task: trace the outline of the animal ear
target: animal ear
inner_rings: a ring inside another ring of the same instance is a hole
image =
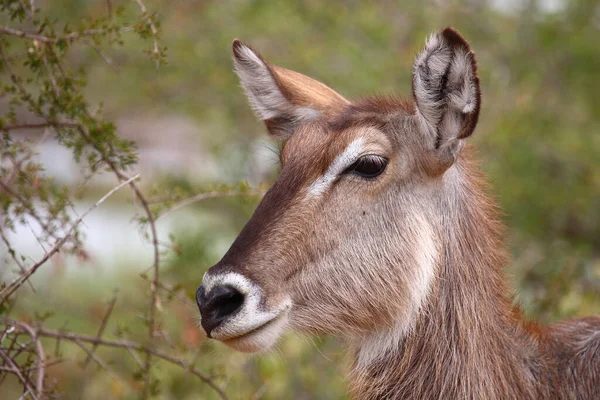
[[[455,29],[449,27],[429,37],[423,50],[415,59],[413,70],[413,94],[416,104],[416,111],[419,128],[424,134],[441,162],[447,168],[454,162],[463,145],[463,141],[473,133],[478,120],[481,104],[481,93],[475,57],[467,42]]]
[[[321,115],[332,115],[349,102],[327,86],[302,74],[269,64],[251,47],[236,39],[233,43],[233,50],[235,70],[252,107],[259,119],[263,120],[272,135],[286,140],[302,122],[316,118]]]

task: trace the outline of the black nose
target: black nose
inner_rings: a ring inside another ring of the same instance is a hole
[[[240,308],[244,301],[244,295],[232,286],[227,285],[217,286],[213,287],[207,295],[204,288],[201,284],[196,293],[196,299],[202,317],[201,324],[209,337],[212,330],[218,326],[227,318],[235,314]]]

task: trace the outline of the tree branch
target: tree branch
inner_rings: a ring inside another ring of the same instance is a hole
[[[95,36],[105,34],[113,30],[107,29],[92,29],[79,32],[74,32],[61,36],[47,36],[31,32],[16,29],[6,26],[0,26],[0,34],[14,36],[38,41],[38,42],[54,44],[65,41],[73,41],[83,37]],[[134,27],[123,27],[116,30],[120,32],[126,32],[133,31]]]
[[[1,299],[0,300],[0,304],[3,304],[32,274],[36,272],[39,267],[48,261],[49,258],[59,251],[62,246],[68,239],[75,229],[87,215],[105,201],[109,197],[125,185],[132,183],[135,179],[139,178],[139,174],[136,175],[121,183],[110,191],[99,200],[73,223],[65,236],[61,239],[46,253],[42,259],[33,265],[17,278],[13,281],[0,292]]]
[[[100,339],[106,327],[108,321],[116,303],[116,294],[111,300],[109,304],[108,309],[101,323],[100,327],[96,336]],[[82,362],[82,368],[85,369],[89,363],[91,356],[97,348],[98,344],[93,344],[93,345],[87,358]]]
[[[147,345],[132,341],[120,339],[119,341],[100,338],[93,336],[81,335],[66,331],[62,331],[52,330],[41,327],[36,327],[37,336],[48,337],[75,342],[88,343],[117,348],[124,348],[151,354],[159,358],[182,368],[195,376],[215,390],[222,400],[228,400],[228,396],[210,377],[195,369],[194,366],[185,360],[170,355]],[[0,319],[3,322],[9,325],[13,325],[17,322],[9,319]]]
[[[245,195],[248,196],[261,196],[265,194],[265,190],[255,189],[245,191],[238,190],[222,191],[214,191],[210,192],[200,193],[177,203],[173,206],[160,213],[156,218],[156,220],[165,216],[165,215],[197,202],[209,199],[226,197],[239,196]]]
[[[11,357],[0,348],[0,356],[2,357],[12,370],[11,372],[13,372],[23,384],[27,392],[28,390],[30,394],[35,400],[39,400],[39,397],[34,394],[35,392],[28,380],[21,374],[21,370],[17,367]]]
[[[158,30],[155,25],[152,21],[150,17],[147,9],[144,4],[142,0],[135,0],[143,14],[143,15],[147,20],[150,26],[153,38],[153,53],[156,58],[157,56],[156,63],[156,67],[158,68],[160,64],[160,60],[158,59],[160,52],[158,42]]]
[[[76,123],[63,122],[59,123],[36,123],[24,124],[8,125],[0,126],[0,131],[22,130],[31,129],[36,129],[51,128],[60,127],[75,128],[79,125]]]
[[[124,382],[108,367],[108,365],[98,357],[83,344],[80,339],[74,338],[74,342],[85,352],[87,353],[88,357],[92,359],[100,366],[116,381],[123,386]]]
[[[43,385],[45,373],[45,353],[42,345],[36,333],[29,325],[22,323],[17,323],[19,327],[26,330],[35,344],[37,350],[38,368],[37,379],[36,384],[37,394],[40,398],[43,397]]]
[[[159,266],[160,260],[158,234],[156,229],[155,220],[149,205],[145,197],[134,182],[129,182],[130,186],[141,203],[146,215],[151,231],[154,258],[152,267],[153,271],[153,278],[151,284],[151,296],[150,309],[148,321],[148,332],[150,343],[154,340],[156,313],[156,307],[158,299]],[[86,140],[90,144],[98,151],[104,161],[118,178],[122,180],[128,178],[106,155],[97,148],[95,143],[89,136],[83,127],[78,127],[80,133]],[[150,381],[151,353],[146,352],[146,356],[144,372],[145,377],[144,379],[145,383],[144,387],[143,398],[147,398],[149,394]]]

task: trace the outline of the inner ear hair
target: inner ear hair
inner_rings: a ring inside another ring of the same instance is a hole
[[[462,147],[461,141],[473,133],[478,120],[481,103],[481,93],[475,57],[467,41],[454,29],[449,27],[434,35],[427,40],[424,50],[416,57],[413,72],[413,95],[416,103],[417,115],[421,129],[426,133],[433,148],[440,151],[440,157],[453,160],[460,151]]]
[[[240,79],[241,84],[256,115],[264,121],[271,135],[284,139],[288,138],[302,122],[313,120],[321,115],[332,115],[348,104],[347,100],[324,84],[297,72],[269,64],[252,48],[238,40],[234,40],[233,47],[235,70]]]

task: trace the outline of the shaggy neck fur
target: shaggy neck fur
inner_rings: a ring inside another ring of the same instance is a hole
[[[540,397],[532,383],[539,378],[531,363],[537,352],[536,341],[527,333],[523,322],[515,317],[503,271],[507,259],[501,248],[502,229],[496,218],[495,206],[481,191],[482,181],[464,159],[453,166],[442,178],[444,187],[438,199],[438,234],[443,243],[442,252],[434,281],[428,296],[414,324],[414,329],[398,340],[397,347],[370,360],[369,364],[360,363],[360,343],[356,349],[356,360],[351,377],[351,387],[356,399],[480,399],[533,398]]]

